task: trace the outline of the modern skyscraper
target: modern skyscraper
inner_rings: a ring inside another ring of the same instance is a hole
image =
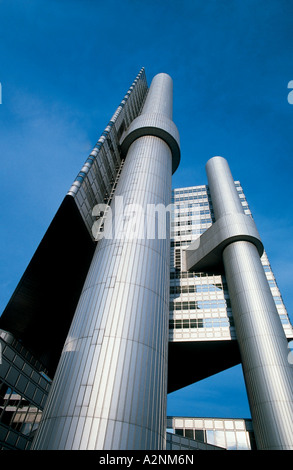
[[[166,439],[166,403],[167,393],[242,362],[257,449],[293,449],[293,385],[292,366],[288,358],[288,339],[293,339],[293,331],[270,268],[265,272],[268,260],[239,183],[233,180],[226,160],[218,156],[207,162],[208,185],[171,190],[171,178],[180,161],[179,135],[172,118],[172,80],[166,73],[155,76],[149,89],[142,68],[72,185],[0,319],[5,367],[2,371],[2,421],[5,432],[4,443],[17,431],[19,441],[23,429],[35,430],[20,411],[24,398],[35,406],[34,422],[38,424],[32,449],[152,449],[175,448],[176,434],[190,449],[221,445],[222,441],[208,441],[208,427],[199,431],[197,422],[171,425],[176,433]],[[19,341],[36,357],[34,381],[24,372],[26,361],[18,357]],[[45,322],[40,330],[40,311]],[[12,414],[12,400],[18,403]],[[23,441],[18,447],[26,448],[27,444]]]

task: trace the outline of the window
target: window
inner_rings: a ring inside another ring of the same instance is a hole
[[[191,429],[185,429],[185,437],[192,439],[194,439],[194,431]]]
[[[201,442],[205,442],[206,441],[205,432],[204,430],[195,430],[195,440],[197,440]]]

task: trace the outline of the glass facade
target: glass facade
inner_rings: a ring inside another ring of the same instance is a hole
[[[51,383],[41,363],[26,349],[7,332],[0,330],[1,357],[0,366],[0,449],[14,449],[27,450],[30,448],[34,433],[40,422],[41,417]]]
[[[203,185],[186,188],[173,189],[172,200],[173,205],[172,224],[171,257],[169,341],[191,341],[236,339],[233,317],[226,280],[223,274],[192,273],[184,270],[183,257],[183,250],[211,226],[214,221],[214,214],[208,186]],[[292,327],[266,253],[264,253],[261,259],[287,338],[293,338]],[[234,182],[245,214],[251,216],[251,212],[239,181]]]

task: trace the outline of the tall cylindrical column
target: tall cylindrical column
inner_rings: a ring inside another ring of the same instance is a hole
[[[223,252],[223,260],[235,325],[241,356],[244,375],[258,449],[283,450],[293,449],[293,374],[292,367],[288,361],[288,343],[272,296],[256,246],[248,241],[236,241],[228,245]],[[206,164],[209,186],[216,219],[228,214],[243,212],[243,210],[227,161],[220,157],[214,157]]]
[[[171,200],[172,152],[165,139],[144,132],[142,126],[137,126],[140,130],[128,142],[126,160],[115,193],[113,212],[113,236],[99,240],[64,348],[48,399],[43,418],[33,445],[33,449],[163,449],[165,444],[167,382],[167,367],[170,239],[169,226],[164,220],[157,220],[157,212],[150,210],[156,206],[167,207]],[[153,112],[153,122],[160,113],[167,123],[172,117],[172,80],[167,74],[160,74],[153,79],[142,115]],[[158,223],[164,224],[165,234],[162,238],[148,236],[148,223],[151,228]],[[159,100],[163,106],[157,106]]]

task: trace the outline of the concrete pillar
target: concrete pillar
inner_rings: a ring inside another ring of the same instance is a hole
[[[257,248],[253,242],[238,240],[227,245],[223,251],[223,260],[235,325],[242,361],[244,375],[258,450],[284,450],[293,449],[293,375],[292,366],[288,361],[288,343],[267,281]],[[220,157],[214,157],[208,161],[206,167],[210,192],[216,221],[229,214],[244,213],[227,161]]]
[[[54,379],[40,426],[32,449],[102,449],[109,450],[164,449],[166,425],[167,368],[169,300],[169,278],[170,236],[168,223],[164,238],[148,239],[146,227],[155,225],[156,214],[149,209],[159,204],[165,207],[171,203],[171,175],[179,160],[178,132],[172,120],[172,80],[167,74],[159,74],[154,78],[141,116],[134,120],[121,144],[126,158],[116,190],[112,210],[114,222],[112,238],[103,238],[98,243]],[[135,207],[129,204],[137,204],[141,210],[139,222],[134,217]]]

